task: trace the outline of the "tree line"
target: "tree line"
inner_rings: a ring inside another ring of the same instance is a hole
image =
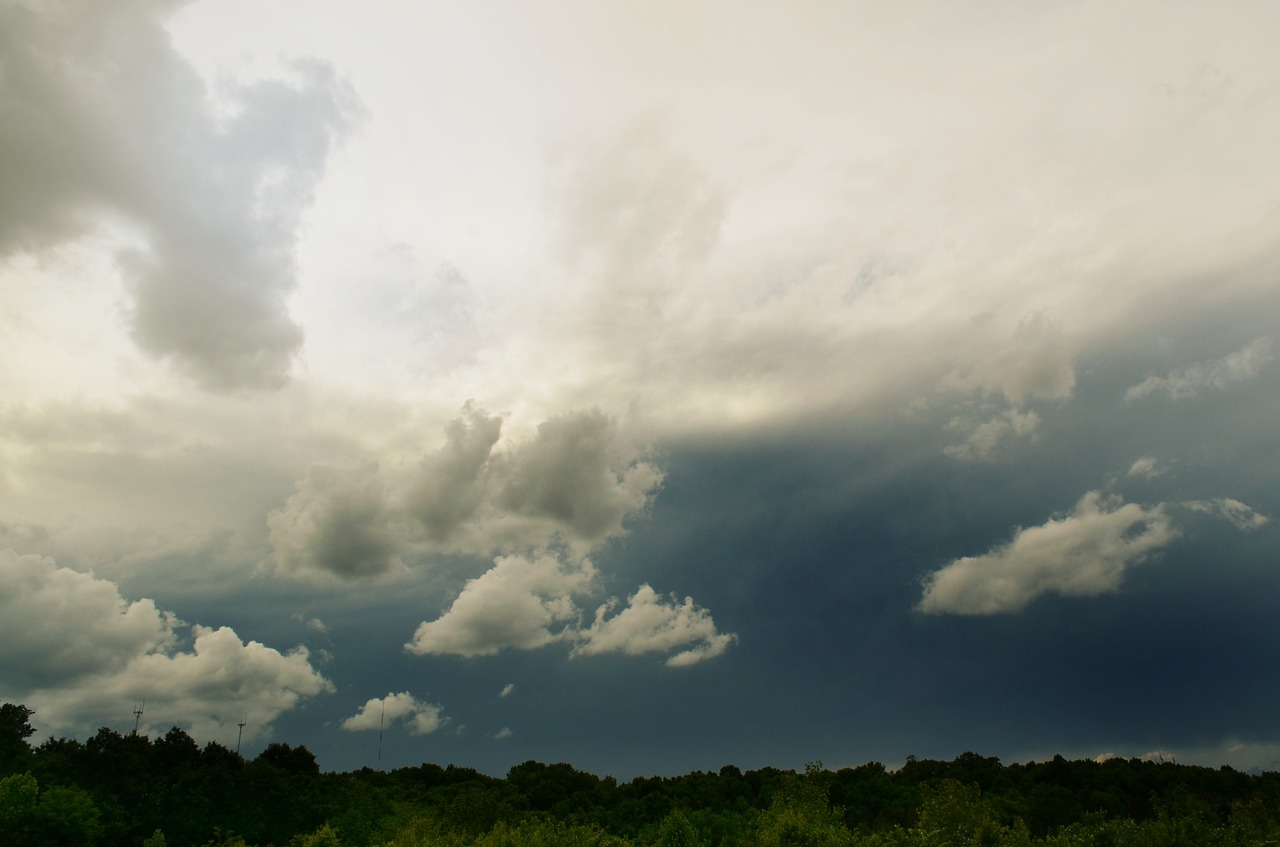
[[[831,771],[814,762],[801,772],[769,768],[744,771],[729,764],[717,771],[619,781],[556,763],[524,762],[499,779],[462,766],[427,764],[384,772],[367,768],[347,773],[323,773],[306,747],[274,742],[251,760],[213,741],[202,748],[177,726],[158,738],[103,729],[85,741],[54,737],[33,748],[32,710],[17,704],[0,705],[0,843],[14,847],[60,845],[98,847],[534,847],[738,847],[917,847],[951,845],[1046,845],[1050,847],[1216,845],[1280,845],[1280,775],[1126,759],[1008,763],[968,752],[950,761],[911,758],[897,771],[875,762]]]

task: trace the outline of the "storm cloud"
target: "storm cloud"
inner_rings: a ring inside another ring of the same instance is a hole
[[[35,4],[7,3],[0,7],[0,112],[6,115],[0,133],[0,258],[24,251],[42,252],[99,229],[127,233],[117,253],[129,294],[127,317],[135,343],[150,354],[166,359],[203,386],[217,390],[278,387],[286,380],[304,331],[289,317],[286,300],[296,283],[293,247],[301,214],[309,206],[331,150],[358,114],[356,100],[327,64],[301,60],[288,66],[289,77],[210,90],[174,47],[162,23],[177,4],[139,0],[107,6],[82,0]]]

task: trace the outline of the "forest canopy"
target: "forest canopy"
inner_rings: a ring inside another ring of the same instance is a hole
[[[556,847],[791,845],[1051,845],[1260,845],[1280,842],[1280,773],[1252,774],[1143,759],[1065,760],[1008,764],[970,752],[947,761],[910,758],[896,771],[876,762],[832,771],[815,761],[800,772],[771,768],[743,771],[733,765],[671,777],[642,777],[623,782],[581,771],[566,763],[523,762],[499,779],[465,767],[428,763],[387,772],[368,768],[346,773],[322,773],[307,747],[274,742],[251,760],[212,741],[203,747],[177,726],[158,738],[103,728],[85,741],[54,737],[32,747],[32,709],[9,702],[0,707],[0,837],[6,846],[87,845],[107,847],[264,847],[271,845],[371,847]]]

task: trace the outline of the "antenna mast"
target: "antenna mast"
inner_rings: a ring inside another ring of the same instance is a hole
[[[133,730],[133,734],[136,735],[139,727],[140,718],[144,712],[145,700],[143,700],[133,711],[135,718],[135,725]]]
[[[243,730],[247,723],[247,714],[242,721],[237,724],[238,728],[238,732],[236,752],[238,754],[240,753],[240,749]]]
[[[380,719],[378,753],[378,761],[380,761],[381,757],[383,737],[383,733],[385,714],[385,698],[383,698]]]

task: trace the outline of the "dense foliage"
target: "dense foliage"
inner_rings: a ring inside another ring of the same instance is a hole
[[[276,742],[251,761],[213,742],[202,748],[179,728],[155,739],[103,729],[87,740],[51,739],[32,749],[29,708],[8,703],[0,707],[0,843],[7,845],[101,845],[105,847],[249,847],[253,845],[443,847],[590,847],[759,845],[763,847],[920,847],[928,845],[1046,845],[1050,847],[1280,844],[1280,776],[1137,760],[1053,761],[1007,765],[969,752],[951,761],[911,760],[894,772],[877,763],[830,771],[815,763],[801,773],[768,768],[744,772],[733,766],[671,778],[638,778],[625,783],[576,770],[567,764],[524,762],[499,779],[465,768],[428,764],[386,772],[321,773],[309,750]]]

